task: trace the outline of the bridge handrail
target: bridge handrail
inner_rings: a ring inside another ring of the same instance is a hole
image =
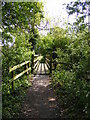
[[[50,59],[46,58],[47,61],[50,62]]]
[[[14,89],[14,81],[20,77],[24,74],[27,73],[28,75],[28,71],[32,70],[31,69],[30,64],[32,62],[28,61],[26,61],[22,63],[12,67],[12,69],[10,66],[9,71],[11,74],[11,78],[10,83],[12,83],[12,89]],[[14,75],[14,71],[19,68],[23,66],[25,65],[25,69],[24,67],[25,70],[24,71],[20,73],[15,76]]]
[[[18,68],[19,68],[28,63],[30,63],[30,61],[26,61],[22,63],[12,67],[12,69],[10,66],[9,71],[10,72],[11,72],[17,69]]]

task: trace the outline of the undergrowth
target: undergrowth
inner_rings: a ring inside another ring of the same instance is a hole
[[[31,82],[27,80],[27,78],[27,77],[25,76],[21,77],[17,82],[16,80],[15,85],[14,92],[11,88],[10,91],[6,93],[4,90],[2,97],[3,95],[2,99],[3,97],[2,102],[2,117],[3,119],[16,118],[17,117],[18,118],[22,104],[22,103],[27,92],[29,86],[30,87],[31,86]],[[21,84],[18,84],[18,82],[20,82],[21,80]]]
[[[66,117],[68,119],[73,120],[73,118],[78,119],[85,120],[89,118],[90,118],[89,100],[89,91],[90,85],[84,80],[76,79],[75,77],[75,73],[68,71],[63,70],[61,71],[57,71],[53,72],[52,79],[53,79],[52,82],[53,86],[55,90],[55,92],[57,96],[57,98],[59,102],[60,107],[61,117]]]

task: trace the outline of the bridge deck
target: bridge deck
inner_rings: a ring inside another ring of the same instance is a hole
[[[41,74],[41,75],[45,74],[49,74],[49,70],[46,64],[44,63],[39,63],[39,64],[35,70],[34,69],[34,73],[38,75]]]

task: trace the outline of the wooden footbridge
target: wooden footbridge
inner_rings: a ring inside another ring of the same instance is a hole
[[[39,64],[35,70],[34,71],[35,74],[40,75],[44,75],[49,74],[49,70],[46,64],[47,63],[39,63]]]
[[[35,60],[34,60],[33,73],[35,75],[45,75],[50,73],[50,62],[49,64],[50,60],[46,58],[43,58],[43,56],[34,56]],[[35,59],[35,57],[36,57],[36,58]]]
[[[15,66],[9,68],[9,71],[11,75],[11,79],[10,82],[12,85],[12,89],[14,89],[14,81],[16,80],[24,74],[27,74],[25,75],[32,73],[30,74],[39,75],[46,75],[51,73],[52,71],[52,64],[51,57],[49,56],[44,57],[40,55],[33,55],[33,59],[30,61],[26,61],[22,63]],[[24,67],[21,69],[23,70],[21,73],[21,70],[19,74],[17,74],[17,69],[22,68],[20,67]]]

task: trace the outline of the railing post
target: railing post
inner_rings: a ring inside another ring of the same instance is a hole
[[[14,81],[12,80],[11,86],[12,84],[12,90],[14,90]],[[14,75],[14,71],[12,71],[11,73],[11,77],[13,80]]]
[[[30,66],[30,61],[28,64],[28,69]],[[30,73],[28,70],[28,75]]]
[[[24,70],[28,69],[28,64],[25,64]],[[28,71],[27,70],[26,75],[28,75]]]
[[[24,69],[25,71],[27,68],[26,63]],[[26,73],[25,73],[26,75],[28,74]]]
[[[31,73],[33,73],[33,69],[34,63],[34,55],[32,53],[31,64]]]
[[[26,65],[26,69],[28,69],[29,68],[27,63]],[[29,73],[27,70],[26,74],[28,75]]]
[[[52,73],[52,55],[50,53],[50,73]]]

